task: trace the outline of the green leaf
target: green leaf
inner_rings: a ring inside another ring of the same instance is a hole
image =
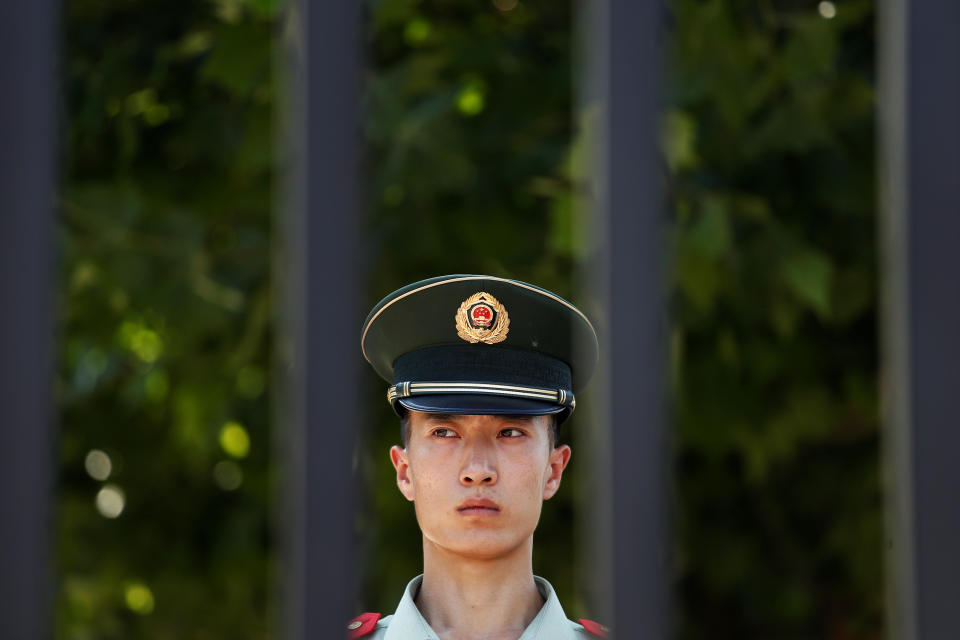
[[[833,267],[828,257],[823,253],[813,250],[807,250],[789,256],[781,265],[781,275],[789,290],[802,302],[823,319],[829,317],[831,309],[830,298],[833,275]]]

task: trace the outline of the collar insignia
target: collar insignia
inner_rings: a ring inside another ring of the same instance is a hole
[[[506,339],[509,329],[509,316],[504,306],[493,296],[485,292],[478,292],[465,300],[458,309],[455,316],[458,336],[467,342],[493,344],[501,342]]]

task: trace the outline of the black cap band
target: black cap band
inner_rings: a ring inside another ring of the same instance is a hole
[[[503,347],[492,348],[483,344],[462,344],[425,347],[402,355],[394,363],[394,382],[460,382],[468,380],[496,384],[529,386],[553,389],[571,389],[571,368],[563,361],[546,354],[522,349]]]
[[[427,346],[402,355],[394,363],[395,384],[388,389],[388,400],[396,411],[398,403],[408,408],[425,408],[462,413],[491,413],[488,397],[499,397],[502,412],[538,414],[562,412],[567,415],[576,407],[571,385],[570,367],[563,361],[543,353],[508,347],[492,347],[482,344]],[[510,398],[512,402],[504,403],[504,398]]]

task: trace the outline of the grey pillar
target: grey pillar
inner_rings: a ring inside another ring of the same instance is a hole
[[[285,248],[287,273],[282,284],[286,291],[289,331],[280,348],[286,374],[288,413],[285,423],[284,492],[286,534],[284,558],[286,626],[284,637],[290,640],[346,637],[346,624],[353,615],[354,588],[353,543],[353,468],[355,436],[361,425],[358,415],[360,301],[362,281],[358,273],[360,118],[359,99],[361,6],[359,2],[314,2],[299,0],[292,20],[293,72],[290,77],[293,106],[292,130],[284,135],[294,149],[295,175],[288,211]]]
[[[594,57],[592,84],[600,107],[600,129],[596,175],[605,237],[606,263],[601,267],[607,326],[601,339],[606,365],[607,425],[609,438],[605,457],[610,461],[609,570],[612,585],[610,625],[616,638],[644,638],[662,640],[670,634],[668,553],[667,496],[671,458],[666,435],[665,396],[666,374],[663,221],[661,194],[662,168],[658,160],[656,140],[660,101],[662,5],[658,0],[604,0],[595,5],[590,43]]]
[[[888,434],[886,445],[890,473],[889,548],[890,638],[944,640],[960,638],[960,552],[956,549],[960,538],[960,419],[956,405],[960,392],[960,39],[960,4],[954,0],[884,0],[881,4],[880,60],[881,84],[882,199],[885,217],[883,244],[886,281],[883,382]]]
[[[0,637],[12,640],[33,640],[49,637],[52,597],[50,546],[52,535],[51,491],[54,472],[52,450],[53,394],[52,340],[53,224],[56,114],[57,4],[51,0],[12,0],[0,3],[0,121],[0,361]]]

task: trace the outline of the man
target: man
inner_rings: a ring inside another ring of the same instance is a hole
[[[364,357],[390,385],[387,398],[402,420],[402,446],[393,446],[390,453],[400,493],[413,503],[423,538],[424,573],[410,581],[394,615],[364,614],[347,625],[352,638],[367,637],[378,640],[442,640],[453,639],[566,640],[606,636],[604,627],[590,620],[568,621],[550,583],[532,573],[533,536],[544,500],[555,495],[572,451],[569,446],[557,443],[557,428],[575,408],[574,392],[588,380],[597,362],[597,336],[588,319],[574,306],[549,291],[518,281],[482,275],[452,275],[416,282],[390,294],[374,307],[363,326],[361,344]]]

